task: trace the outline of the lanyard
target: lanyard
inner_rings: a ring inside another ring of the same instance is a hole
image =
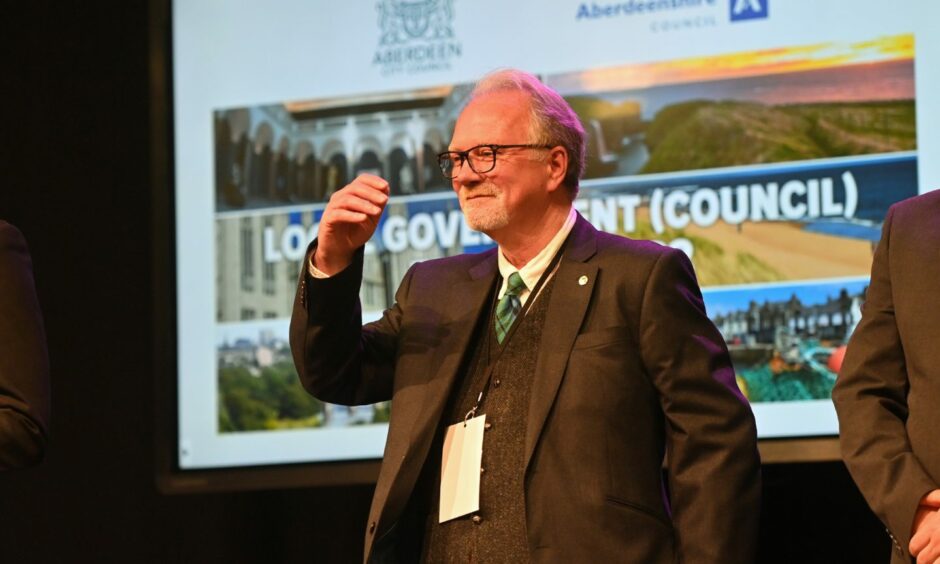
[[[502,346],[496,353],[495,359],[490,360],[490,344],[493,336],[489,335],[486,339],[487,348],[483,351],[487,364],[485,371],[484,383],[477,397],[475,404],[467,413],[464,418],[464,427],[471,418],[475,417],[489,388],[495,368],[514,334],[549,278],[553,275],[559,264],[564,252],[567,242],[567,238],[558,250],[530,293],[529,298],[519,311],[504,339]],[[491,321],[488,326],[492,325],[492,314],[495,310],[497,304],[492,304],[490,317]],[[492,327],[487,327],[487,331],[491,331]],[[496,294],[493,299],[496,301]]]

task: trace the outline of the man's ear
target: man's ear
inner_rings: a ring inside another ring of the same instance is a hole
[[[550,149],[546,162],[549,173],[548,189],[551,193],[562,186],[568,169],[569,159],[567,151],[564,147],[557,145]]]

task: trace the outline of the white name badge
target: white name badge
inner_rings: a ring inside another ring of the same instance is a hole
[[[444,440],[442,458],[439,516],[439,524],[479,510],[479,498],[485,414],[452,425],[447,428]]]

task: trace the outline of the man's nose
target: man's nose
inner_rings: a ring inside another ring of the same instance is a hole
[[[453,179],[453,188],[458,191],[461,186],[472,186],[481,181],[482,179],[482,175],[473,170],[468,161],[464,161],[462,165],[457,171]]]

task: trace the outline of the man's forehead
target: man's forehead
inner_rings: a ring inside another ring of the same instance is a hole
[[[512,91],[498,91],[484,94],[471,100],[458,117],[450,147],[454,149],[465,149],[477,144],[490,143],[528,143],[528,127],[530,119],[529,98],[524,92]]]

